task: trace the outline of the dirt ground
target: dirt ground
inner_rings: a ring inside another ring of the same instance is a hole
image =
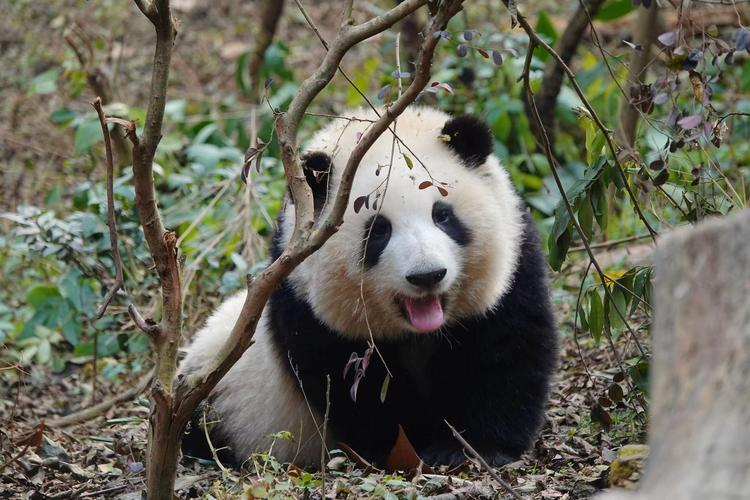
[[[0,402],[0,414],[5,416],[0,434],[0,452],[10,459],[0,473],[0,498],[139,498],[144,486],[144,459],[148,405],[145,394],[123,403],[86,423],[60,430],[42,427],[44,421],[91,404],[84,387],[90,376],[80,368],[72,367],[67,373],[56,375],[34,371],[21,376],[22,382],[0,388],[9,397]],[[567,336],[563,338],[562,363],[548,407],[546,423],[533,449],[520,460],[501,469],[502,476],[523,498],[562,499],[587,498],[612,482],[631,488],[638,479],[638,466],[623,474],[611,465],[622,445],[645,443],[644,413],[642,408],[623,385],[614,382],[616,373],[593,370],[594,366],[614,366],[605,349],[584,344],[579,352],[573,339]],[[221,491],[237,491],[242,480],[225,476],[214,464],[192,462],[180,465],[177,494],[184,499]],[[446,478],[432,495],[465,489],[467,481],[482,491],[501,491],[488,474],[475,464],[471,464],[453,480]],[[118,384],[100,384],[96,394],[101,401],[135,384],[137,377]],[[325,477],[328,485],[361,478],[362,472],[354,472],[355,465],[347,464],[350,473],[342,475],[329,470]],[[612,387],[617,384],[626,396],[616,405],[611,402]],[[412,480],[416,492],[423,494],[418,478]],[[372,473],[375,480],[382,479],[382,474]],[[244,484],[252,484],[250,477],[244,478]],[[619,349],[628,349],[624,340]]]

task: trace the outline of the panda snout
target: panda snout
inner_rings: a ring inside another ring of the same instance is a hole
[[[448,269],[442,268],[433,271],[409,274],[405,277],[409,283],[423,289],[431,289],[438,285],[446,275]]]

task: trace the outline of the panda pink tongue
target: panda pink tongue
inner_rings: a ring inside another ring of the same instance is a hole
[[[408,297],[404,299],[404,304],[409,320],[414,328],[420,332],[431,332],[436,330],[444,323],[444,315],[438,294],[421,298],[412,298]]]

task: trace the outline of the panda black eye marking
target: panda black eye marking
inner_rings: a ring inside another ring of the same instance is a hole
[[[471,240],[471,235],[469,230],[455,214],[451,205],[441,201],[433,203],[432,212],[432,217],[434,224],[455,241],[459,246],[466,246]]]
[[[364,265],[366,269],[370,268],[376,265],[380,256],[385,249],[390,239],[392,228],[390,221],[384,215],[377,215],[370,218],[364,225],[363,244],[363,249]]]

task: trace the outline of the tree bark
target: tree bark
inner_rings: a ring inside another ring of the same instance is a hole
[[[627,79],[629,85],[624,89],[628,93],[630,85],[645,83],[645,71],[651,59],[651,49],[657,35],[659,23],[659,9],[655,1],[649,7],[641,6],[633,23],[634,38],[633,42],[643,48],[639,51],[633,51]],[[621,146],[628,148],[634,148],[636,131],[639,115],[638,109],[630,102],[629,95],[624,95],[620,110],[619,125],[616,135]]]
[[[696,227],[678,230],[666,237],[656,251],[655,321],[653,327],[653,350],[651,388],[650,450],[646,472],[639,491],[634,493],[614,492],[600,496],[601,500],[671,499],[706,499],[719,500],[745,497],[750,489],[750,430],[750,291],[750,210],[726,218],[710,220]]]
[[[563,67],[554,58],[550,58],[545,66],[543,79],[535,100],[546,131],[551,143],[554,144],[555,128],[555,108],[565,75]],[[576,53],[584,32],[589,25],[589,16],[594,17],[603,4],[605,0],[584,0],[583,5],[579,6],[571,18],[564,32],[555,45],[555,49],[567,66]],[[532,131],[539,142],[543,143],[541,131],[537,127],[532,125]],[[527,115],[531,116],[528,103],[526,103]]]

